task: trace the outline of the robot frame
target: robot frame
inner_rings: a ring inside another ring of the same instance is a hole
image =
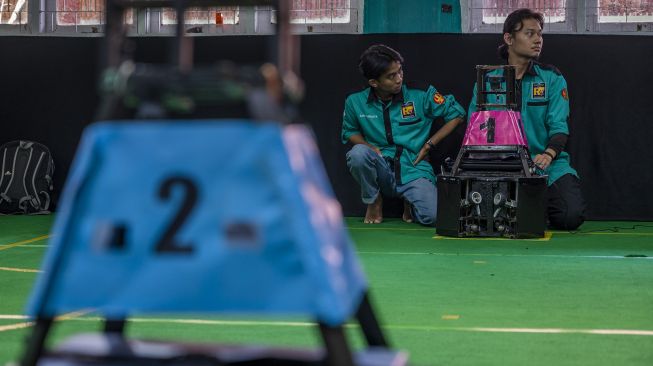
[[[514,66],[507,65],[499,66],[480,65],[476,67],[477,77],[476,111],[470,117],[460,151],[454,161],[447,159],[438,178],[438,216],[436,224],[436,233],[443,236],[468,237],[542,238],[546,227],[545,198],[547,177],[535,165],[531,159],[519,109]]]

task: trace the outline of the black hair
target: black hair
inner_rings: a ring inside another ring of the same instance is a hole
[[[366,80],[373,79],[377,79],[390,67],[393,62],[397,62],[403,64],[403,58],[398,52],[391,48],[382,44],[376,44],[371,46],[362,53],[359,62],[359,69],[365,78]]]
[[[506,33],[514,34],[523,28],[523,20],[528,19],[534,19],[539,22],[541,28],[544,28],[544,18],[542,14],[527,8],[521,8],[523,9],[518,9],[509,14],[504,23],[502,37]],[[501,44],[498,48],[498,54],[500,58],[508,60],[508,46],[503,40]]]

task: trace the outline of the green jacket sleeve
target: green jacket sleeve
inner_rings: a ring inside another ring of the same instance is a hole
[[[360,130],[360,125],[353,106],[353,102],[351,96],[346,99],[344,108],[342,125],[341,138],[342,143],[345,144],[347,143],[350,136],[357,134],[362,134]]]
[[[429,87],[424,95],[423,106],[424,104],[424,112],[427,117],[432,118],[443,117],[446,122],[458,117],[465,117],[465,110],[455,99],[453,95],[448,95],[444,96],[437,91],[433,86],[429,86]]]
[[[546,122],[549,138],[555,134],[561,133],[567,135],[569,134],[567,121],[569,116],[569,104],[567,86],[566,81],[562,75],[555,75],[551,83],[551,87],[549,99],[549,106],[547,111]]]

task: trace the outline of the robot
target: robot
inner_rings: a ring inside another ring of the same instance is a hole
[[[536,167],[528,152],[528,145],[516,99],[515,66],[495,66],[481,65],[477,67],[477,101],[478,111],[471,115],[460,151],[454,161],[447,159],[438,178],[438,215],[436,223],[436,233],[443,236],[466,237],[542,238],[546,225],[545,209],[546,175]],[[503,69],[503,75],[488,74],[497,69]]]

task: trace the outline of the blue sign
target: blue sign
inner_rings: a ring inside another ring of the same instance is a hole
[[[366,281],[344,226],[340,206],[333,195],[311,132],[305,127],[297,125],[282,127],[276,124],[235,121],[104,122],[90,126],[85,132],[63,193],[43,269],[28,306],[28,313],[33,316],[51,316],[81,309],[95,309],[109,318],[122,318],[138,313],[193,313],[304,314],[331,325],[343,324],[355,311],[367,287]]]

